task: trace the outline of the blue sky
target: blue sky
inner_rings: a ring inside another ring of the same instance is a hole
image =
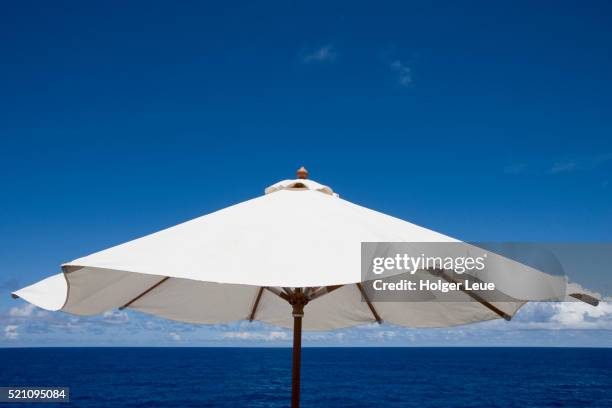
[[[79,2],[20,2],[5,5],[0,16],[0,172],[3,186],[0,204],[0,337],[0,345],[177,345],[285,345],[287,333],[265,326],[193,327],[118,311],[90,319],[44,313],[9,298],[7,292],[57,272],[61,263],[262,194],[264,187],[293,175],[296,168],[305,164],[314,179],[328,185],[349,200],[468,241],[612,241],[612,52],[612,8],[607,2],[468,2],[399,2],[373,6],[371,2],[305,4],[235,2],[222,7],[200,2],[123,2],[121,7]],[[512,323],[496,322],[449,330],[354,329],[305,338],[309,345],[414,344],[611,345],[612,316],[608,308],[593,312],[565,305],[532,305]]]

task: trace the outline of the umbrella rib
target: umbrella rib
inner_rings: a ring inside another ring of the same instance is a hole
[[[491,303],[487,301],[477,294],[469,290],[464,289],[462,283],[457,281],[451,277],[447,276],[443,270],[438,271],[438,273],[442,278],[448,282],[457,284],[461,291],[480,303],[507,321],[511,320],[512,316],[508,314]]]
[[[119,310],[122,310],[128,307],[132,304],[137,301],[156,288],[169,279],[171,277],[164,277],[164,278],[134,298],[119,308]]]
[[[598,306],[599,302],[599,300],[589,295],[580,293],[573,293],[569,295],[569,296],[577,299],[593,306]]]
[[[345,285],[331,285],[333,286],[328,286],[322,287],[316,290],[309,296],[309,300],[313,300],[319,297],[329,293],[344,286]]]
[[[380,316],[377,312],[374,306],[370,300],[368,296],[361,283],[356,283],[356,285],[360,292],[363,298],[366,302],[371,312],[378,324],[382,324],[382,320]]]
[[[257,309],[262,296],[263,295],[264,287],[260,287],[258,290],[255,301],[250,314],[249,319],[251,322],[254,320]]]
[[[289,301],[289,297],[288,295],[277,288],[273,287],[269,287],[267,286],[263,288],[278,296],[287,301]]]

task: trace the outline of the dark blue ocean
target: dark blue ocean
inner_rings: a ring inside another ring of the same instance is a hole
[[[302,407],[612,407],[612,349],[506,348],[305,348],[302,357]],[[291,371],[291,350],[282,348],[44,348],[40,349],[0,349],[0,386],[70,386],[71,402],[62,404],[36,404],[37,407],[263,407],[286,407],[290,399]],[[13,407],[26,405],[8,404]]]

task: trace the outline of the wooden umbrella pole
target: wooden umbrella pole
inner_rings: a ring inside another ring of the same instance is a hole
[[[301,348],[302,316],[294,315],[293,349],[292,376],[292,399],[291,408],[298,408],[300,400],[300,382]]]
[[[292,399],[291,408],[299,408],[300,398],[300,379],[301,357],[302,320],[304,312],[304,306],[308,303],[308,299],[304,294],[301,288],[297,288],[291,293],[290,302],[293,308],[294,327],[293,330],[293,349],[292,372]]]

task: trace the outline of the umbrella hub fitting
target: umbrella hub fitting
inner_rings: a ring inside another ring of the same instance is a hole
[[[307,296],[300,290],[294,290],[289,298],[289,302],[292,306],[293,309],[292,314],[295,317],[303,317],[304,313],[304,307],[308,304],[309,300]]]

